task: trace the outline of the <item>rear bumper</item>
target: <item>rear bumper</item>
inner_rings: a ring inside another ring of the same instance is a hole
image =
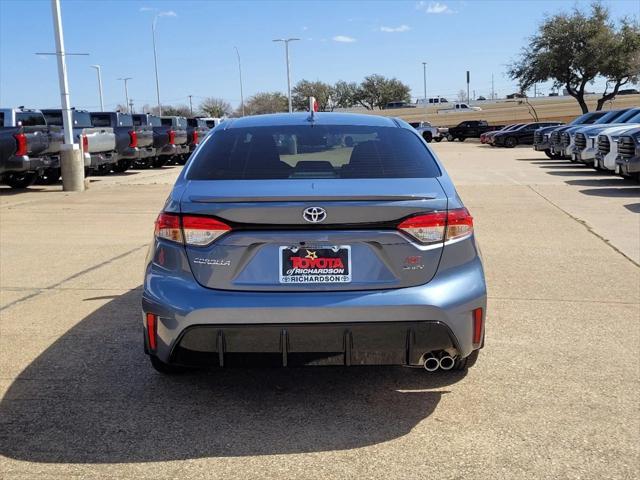
[[[155,157],[156,155],[156,149],[150,146],[148,147],[142,147],[138,148],[137,153],[136,159],[139,160],[143,160],[149,158]]]
[[[541,142],[543,143],[534,144],[534,150],[537,151],[543,151],[550,150],[550,143],[548,142]]]
[[[193,278],[188,266],[179,261],[171,271],[152,262],[147,265],[142,302],[143,322],[146,312],[157,315],[157,349],[152,353],[165,362],[182,361],[185,347],[213,363],[221,352],[250,354],[261,352],[283,355],[283,334],[294,352],[306,349],[312,353],[331,353],[323,360],[336,363],[415,364],[426,351],[454,348],[460,357],[467,357],[478,345],[473,344],[473,310],[480,307],[486,313],[486,286],[480,257],[475,257],[439,272],[428,284],[413,287],[383,290],[352,291],[261,292],[213,290],[200,286]]]
[[[84,161],[85,167],[92,168],[97,168],[101,166],[116,163],[117,159],[116,155],[112,152],[88,153],[84,152]]]
[[[160,153],[161,156],[172,156],[185,154],[189,154],[189,146],[185,144],[174,144],[170,145],[167,145],[163,147]]]
[[[37,171],[46,167],[44,160],[41,158],[31,158],[27,155],[21,156],[15,156],[15,155],[8,158],[6,162],[0,164],[0,174],[11,172],[18,172]]]

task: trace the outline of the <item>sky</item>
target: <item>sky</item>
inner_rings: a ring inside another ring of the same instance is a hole
[[[505,75],[506,66],[514,59],[545,16],[578,7],[588,8],[588,2],[570,0],[506,1],[400,1],[195,1],[61,0],[66,52],[89,53],[89,56],[67,56],[71,102],[78,108],[93,110],[100,108],[96,72],[90,65],[102,65],[105,108],[112,109],[125,102],[123,82],[117,78],[129,77],[129,95],[138,110],[143,104],[156,104],[151,22],[157,14],[157,43],[160,92],[162,104],[188,104],[190,94],[196,107],[207,96],[222,97],[235,106],[241,103],[236,46],[241,58],[245,99],[259,91],[287,91],[284,44],[271,42],[276,38],[297,37],[301,40],[290,43],[291,75],[293,84],[300,79],[333,81],[360,81],[367,75],[375,73],[398,78],[411,87],[413,97],[423,97],[423,64],[427,61],[427,96],[444,96],[452,100],[460,89],[466,89],[466,70],[471,72],[471,91],[489,97],[494,76],[495,91],[501,96],[517,91],[517,85]],[[55,52],[50,0],[0,0],[0,107],[24,105],[33,108],[60,107],[56,57],[34,55],[35,52]],[[624,16],[640,17],[640,3],[636,0],[604,0],[615,19]],[[550,90],[549,84],[538,87],[546,95]]]

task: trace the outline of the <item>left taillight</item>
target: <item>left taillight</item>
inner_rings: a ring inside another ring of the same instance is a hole
[[[82,149],[84,152],[88,152],[89,150],[89,141],[87,135],[82,135]]]
[[[216,219],[208,217],[187,215],[181,216],[177,214],[167,213],[161,213],[158,217],[155,224],[155,237],[179,243],[194,246],[207,246],[223,235],[231,230],[230,226]]]
[[[194,131],[193,134],[193,144],[198,144],[199,142],[199,136],[197,131]]]
[[[136,148],[138,143],[137,132],[132,130],[133,131],[129,131],[130,141],[129,147],[134,148],[135,146]]]
[[[458,209],[453,209],[446,212],[434,212],[427,214],[414,216],[405,220],[398,225],[398,229],[408,234],[423,244],[427,245],[445,242],[460,239],[469,236],[473,231],[473,218],[465,207]]]
[[[14,137],[16,141],[17,146],[16,151],[16,155],[19,156],[23,156],[28,154],[28,150],[27,141],[26,135],[23,133],[17,133],[19,134],[14,134]]]

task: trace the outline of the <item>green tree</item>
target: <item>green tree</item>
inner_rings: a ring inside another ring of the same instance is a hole
[[[199,110],[206,115],[212,117],[223,117],[229,115],[232,111],[231,105],[226,101],[224,99],[212,97],[206,97],[199,106]]]
[[[288,111],[288,100],[286,96],[279,92],[260,92],[249,98],[245,103],[245,115],[251,115],[266,114],[271,113],[284,112]],[[237,110],[235,115],[239,116],[240,115]]]
[[[334,107],[345,108],[352,108],[356,103],[356,97],[359,88],[356,82],[348,82],[340,80],[333,87],[334,94],[332,100],[334,104]]]
[[[309,109],[309,97],[315,97],[320,111],[332,111],[334,107],[334,103],[332,100],[334,90],[332,86],[326,83],[319,81],[315,81],[301,80],[296,84],[292,90],[292,102],[294,110],[305,111]]]
[[[370,111],[376,108],[382,109],[387,103],[397,101],[403,101],[408,102],[411,100],[410,93],[410,88],[395,78],[389,79],[381,75],[376,74],[365,77],[354,96],[355,102],[363,106]]]
[[[598,102],[597,109],[601,109],[605,102],[615,96],[622,85],[637,82],[640,71],[640,26],[636,23],[624,18],[618,28],[611,20],[609,11],[599,3],[593,3],[589,15],[576,8],[571,12],[547,17],[539,27],[538,32],[529,39],[529,44],[523,48],[520,58],[509,66],[508,73],[512,79],[518,80],[523,89],[528,89],[536,83],[552,80],[555,88],[563,87],[577,100],[583,112],[588,112],[588,107],[584,98],[587,84],[593,83],[596,78],[601,77],[606,78],[607,86]]]
[[[162,116],[180,116],[187,117],[191,116],[190,114],[190,110],[189,106],[185,105],[162,105]],[[155,111],[157,115],[157,107],[154,107]]]

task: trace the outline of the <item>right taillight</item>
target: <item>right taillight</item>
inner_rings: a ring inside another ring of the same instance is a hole
[[[23,133],[17,133],[19,134],[14,134],[14,137],[16,141],[17,146],[16,153],[17,156],[23,156],[28,154],[28,150],[27,141],[26,135]]]
[[[463,238],[469,236],[473,231],[473,219],[466,208],[452,209],[447,212],[433,212],[428,214],[418,215],[405,220],[398,225],[398,229],[408,234],[423,244],[434,244]]]
[[[194,246],[207,246],[224,234],[230,231],[231,227],[221,221],[210,217],[187,215],[181,216],[177,214],[167,213],[162,212],[158,217],[155,223],[155,237],[179,243]]]
[[[137,132],[133,130],[131,131],[129,131],[130,141],[129,147],[133,148],[137,147],[138,141],[137,136]]]
[[[82,149],[84,152],[88,152],[89,150],[89,141],[87,136],[86,135],[82,135]]]
[[[194,131],[193,134],[193,144],[198,144],[199,142],[199,135],[197,131]]]
[[[168,131],[169,144],[175,144],[175,131],[171,130]]]

